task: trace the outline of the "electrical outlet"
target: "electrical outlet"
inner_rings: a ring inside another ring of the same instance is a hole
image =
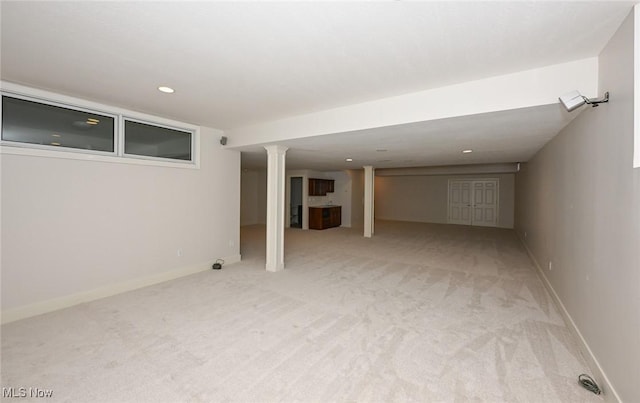
[[[183,251],[182,249],[178,249],[176,253],[177,257],[182,257],[183,255]]]
[[[553,265],[552,261],[549,261],[548,265],[548,269],[551,271],[553,269]]]

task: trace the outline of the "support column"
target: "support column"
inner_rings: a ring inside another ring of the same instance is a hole
[[[374,168],[371,166],[364,166],[364,233],[364,237],[371,238],[374,233]]]
[[[288,148],[283,146],[274,145],[264,147],[267,151],[267,216],[266,239],[266,270],[272,272],[280,271],[284,269],[284,234],[285,212],[285,155]]]

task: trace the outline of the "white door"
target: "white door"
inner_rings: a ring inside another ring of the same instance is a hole
[[[497,226],[498,212],[498,179],[483,179],[481,180],[455,180],[449,181],[449,223],[458,224],[493,227]]]
[[[497,180],[480,180],[472,182],[473,191],[472,202],[472,221],[471,225],[478,226],[484,226],[493,227],[497,226],[497,191],[498,185]]]
[[[449,181],[449,223],[458,224],[471,225],[471,183],[468,181]]]

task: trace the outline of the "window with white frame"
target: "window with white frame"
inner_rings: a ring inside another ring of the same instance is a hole
[[[2,95],[2,141],[49,147],[58,147],[114,153],[115,149],[115,117],[104,114],[54,105],[40,102]]]
[[[196,130],[127,117],[119,113],[108,113],[31,97],[9,93],[2,93],[2,115],[1,140],[3,145],[32,149],[39,149],[43,152],[54,151],[71,151],[77,153],[104,155],[108,158],[120,157],[120,161],[145,160],[149,163],[154,161],[171,163],[196,165]]]
[[[192,148],[193,144],[191,132],[133,120],[124,118],[124,155],[132,155],[172,159],[190,161],[192,158]]]

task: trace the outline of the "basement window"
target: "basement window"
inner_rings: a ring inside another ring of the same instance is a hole
[[[23,155],[170,167],[199,169],[199,128],[192,125],[134,112],[11,84],[2,84],[18,89],[2,92],[1,113],[0,154]]]
[[[67,148],[101,152],[114,153],[115,143],[114,131],[115,117],[100,113],[66,107],[2,95],[2,140],[7,142],[28,144],[43,148]]]
[[[192,138],[193,132],[148,123],[129,119],[124,119],[124,155],[130,155],[188,161],[192,160],[193,143]]]

